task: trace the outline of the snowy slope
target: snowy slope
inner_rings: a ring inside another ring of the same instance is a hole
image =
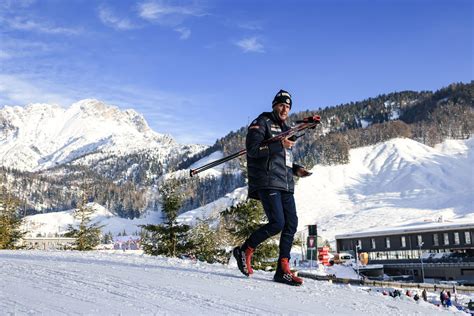
[[[102,152],[115,153],[121,155],[148,148],[158,149],[164,156],[173,149],[181,147],[170,136],[159,134],[150,129],[142,115],[133,110],[122,110],[94,99],[85,99],[73,104],[68,108],[63,108],[56,105],[44,104],[31,104],[25,107],[9,106],[0,109],[0,123],[3,127],[0,131],[0,165],[28,171],[45,169],[68,162],[78,157],[88,154]],[[197,146],[196,151],[201,150],[203,146]]]
[[[295,195],[300,222],[299,229],[304,229],[304,225],[318,223],[320,233],[330,241],[334,240],[334,235],[372,228],[420,223],[437,219],[441,216],[448,221],[474,221],[474,138],[467,140],[449,140],[433,148],[409,139],[394,139],[381,144],[350,150],[350,164],[334,166],[316,166],[311,177],[302,179],[298,182]]]
[[[317,315],[443,315],[452,313],[425,302],[418,303],[408,298],[394,299],[376,292],[367,292],[359,288],[309,280],[301,287],[291,287],[273,282],[271,272],[256,271],[253,278],[244,278],[236,268],[167,258],[91,252],[87,253],[68,252],[0,251],[0,314],[30,315],[69,315],[73,314],[100,315],[240,315]]]
[[[160,212],[149,212],[144,217],[133,219],[134,220],[118,217],[105,208],[96,203],[90,203],[86,206],[93,208],[94,212],[91,217],[92,223],[97,223],[104,226],[102,229],[103,233],[111,232],[115,236],[125,230],[127,234],[132,234],[142,229],[137,225],[156,224],[161,222]],[[27,237],[35,237],[39,234],[48,237],[52,237],[57,233],[61,235],[65,233],[70,224],[74,226],[78,225],[79,221],[73,218],[73,210],[66,211],[26,216],[23,221],[22,229],[27,232]]]
[[[317,223],[319,227],[319,233],[326,239],[333,242],[335,235],[373,228],[421,223],[427,220],[436,220],[441,216],[448,221],[474,221],[474,138],[467,140],[448,140],[433,148],[409,139],[395,139],[376,145],[350,150],[350,163],[345,165],[325,166],[316,166],[312,169],[313,175],[299,180],[296,185],[295,194],[299,220],[298,231],[306,231],[305,226]],[[240,188],[225,197],[198,209],[182,214],[179,218],[192,224],[192,218],[204,218],[246,199],[246,188]]]
[[[346,165],[328,166],[315,166],[311,177],[301,179],[297,182],[295,195],[299,219],[299,231],[305,231],[305,225],[317,223],[319,227],[319,233],[326,239],[333,242],[335,235],[373,228],[422,223],[442,217],[447,221],[474,221],[474,138],[465,141],[457,140],[450,140],[432,148],[409,139],[395,139],[377,145],[350,150],[350,163]],[[247,188],[240,188],[213,202],[180,215],[178,220],[192,225],[198,219],[213,217],[219,212],[247,198]],[[34,235],[38,232],[55,234],[58,230],[58,225],[64,228],[72,220],[71,211],[28,216],[28,227]],[[134,220],[122,219],[114,216],[102,218],[101,223],[107,225],[103,231],[122,232],[124,228],[129,233],[135,232],[140,224],[160,222],[159,213],[150,212],[146,217]],[[189,176],[187,171],[180,171],[183,176]]]

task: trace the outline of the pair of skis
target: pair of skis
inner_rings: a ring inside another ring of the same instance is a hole
[[[275,142],[279,142],[283,139],[287,138],[294,141],[305,134],[298,134],[307,129],[313,129],[319,124],[321,119],[319,115],[315,115],[313,116],[307,117],[300,121],[296,121],[297,125],[284,132],[281,133],[263,142],[262,145],[266,145]],[[244,155],[247,151],[245,148],[235,153],[225,157],[202,166],[194,169],[190,169],[190,176],[192,177],[197,174],[238,157]]]

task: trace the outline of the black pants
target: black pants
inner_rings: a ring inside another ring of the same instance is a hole
[[[258,193],[269,222],[257,230],[249,237],[245,243],[254,249],[261,243],[270,237],[275,235],[281,232],[280,244],[279,245],[280,251],[279,258],[286,258],[290,259],[290,253],[294,237],[298,225],[298,221],[293,193],[277,190],[259,190]]]

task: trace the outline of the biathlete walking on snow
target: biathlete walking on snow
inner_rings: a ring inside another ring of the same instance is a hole
[[[256,248],[268,238],[281,232],[279,247],[279,256],[277,268],[274,277],[274,281],[292,285],[301,285],[304,281],[290,272],[290,252],[298,224],[296,209],[294,198],[294,181],[293,176],[305,177],[311,174],[303,167],[298,165],[293,162],[292,148],[295,142],[287,138],[282,139],[281,142],[275,142],[262,145],[262,142],[290,129],[286,122],[292,106],[291,94],[281,89],[275,96],[272,103],[272,112],[265,112],[261,114],[249,125],[246,140],[249,198],[253,198],[261,201],[269,222],[258,229],[249,236],[242,246],[234,248],[233,254],[237,261],[239,269],[244,275],[249,276],[253,273],[251,262],[252,256]]]

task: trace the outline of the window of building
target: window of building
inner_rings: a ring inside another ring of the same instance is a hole
[[[386,248],[390,248],[390,237],[386,237],[385,240],[386,244]]]
[[[375,238],[371,238],[371,247],[372,249],[376,249],[376,245]]]
[[[359,238],[359,240],[357,240],[356,248],[357,246],[360,250],[362,247],[362,242]]]
[[[449,245],[449,237],[448,233],[444,233],[443,235],[444,241],[444,245]]]
[[[454,243],[455,245],[459,245],[460,243],[459,232],[454,232]]]
[[[433,234],[433,245],[435,246],[439,246],[439,241],[438,234]]]
[[[417,235],[417,245],[420,246],[421,246],[423,242],[422,237],[422,235]]]
[[[401,246],[402,248],[406,248],[406,240],[405,236],[401,236]]]
[[[471,236],[469,231],[466,231],[465,234],[465,244],[471,244]]]

